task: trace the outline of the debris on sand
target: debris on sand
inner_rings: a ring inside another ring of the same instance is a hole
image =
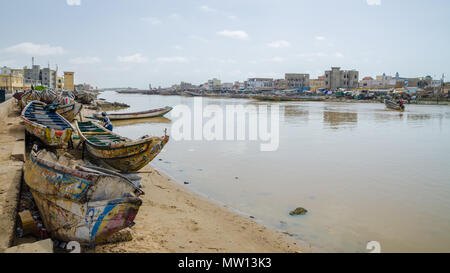
[[[292,216],[299,215],[303,215],[307,213],[308,211],[305,209],[301,207],[299,207],[289,213]]]

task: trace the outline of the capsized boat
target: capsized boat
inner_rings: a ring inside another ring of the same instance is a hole
[[[402,111],[402,113],[405,109],[405,106],[403,105],[401,106],[394,102],[390,100],[386,99],[384,100],[385,106],[389,109],[395,110],[398,111]]]
[[[163,116],[169,112],[174,108],[167,106],[163,108],[162,108],[145,111],[140,112],[128,113],[112,113],[108,114],[108,116],[111,121],[118,120],[138,119],[143,118],[148,118],[159,117]],[[102,119],[102,117],[101,113],[96,113],[95,112],[94,117],[98,119]]]
[[[50,109],[46,108],[45,103],[38,101],[31,101],[23,110],[21,116],[25,124],[25,128],[28,133],[37,137],[46,145],[54,147],[61,147],[70,142],[73,131],[73,127],[66,119]]]
[[[110,171],[102,172],[100,168],[92,169],[78,165],[78,162],[71,160],[64,156],[58,157],[54,154],[43,150],[37,152],[35,145],[24,167],[24,178],[31,191],[44,223],[52,238],[64,241],[76,241],[84,245],[98,244],[104,242],[108,237],[117,232],[132,225],[142,202],[139,196],[145,193],[124,177]]]
[[[76,121],[76,127],[80,139],[84,142],[84,146],[87,152],[93,159],[102,161],[115,169],[125,173],[129,173],[138,171],[152,161],[161,151],[170,138],[166,134],[162,137],[155,137],[145,136],[137,140],[132,140],[111,132],[95,122],[90,121],[84,122]]]

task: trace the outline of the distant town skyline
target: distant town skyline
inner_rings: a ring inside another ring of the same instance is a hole
[[[141,88],[168,86],[182,81],[199,84],[215,77],[225,82],[242,81],[254,77],[284,78],[285,73],[309,73],[315,79],[333,66],[348,70],[358,69],[360,78],[384,74],[393,75],[398,72],[405,77],[431,76],[440,80],[443,73],[450,76],[450,54],[447,48],[450,41],[447,26],[446,17],[450,9],[450,2],[443,0],[420,1],[379,0],[257,1],[196,1],[166,1],[48,0],[36,1],[18,0],[0,3],[3,12],[2,41],[0,48],[0,65],[20,68],[31,65],[31,57],[35,56],[35,62],[45,68],[49,62],[52,69],[58,65],[59,71],[74,71],[76,83],[86,82],[98,87],[127,86]]]

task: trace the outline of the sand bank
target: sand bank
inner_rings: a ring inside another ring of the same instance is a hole
[[[14,238],[14,229],[17,212],[17,207],[19,196],[20,185],[22,177],[22,171],[23,161],[21,161],[25,149],[24,144],[24,127],[20,124],[19,111],[14,99],[9,100],[0,104],[0,253],[10,246]]]

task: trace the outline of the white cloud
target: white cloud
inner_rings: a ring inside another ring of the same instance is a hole
[[[167,63],[183,63],[188,61],[187,58],[183,57],[175,56],[173,57],[160,57],[156,59],[158,62]]]
[[[183,17],[179,14],[177,13],[173,13],[168,16],[169,18],[175,20],[180,19]]]
[[[244,31],[240,30],[224,30],[216,33],[218,34],[218,35],[230,38],[237,39],[246,39],[248,38],[248,34]]]
[[[52,46],[45,44],[36,44],[28,42],[24,42],[7,48],[5,50],[6,52],[22,54],[25,54],[37,56],[59,55],[65,54],[65,50],[61,47],[57,46]]]
[[[180,50],[184,49],[182,48],[184,47],[180,45],[176,45],[172,47],[175,49]]]
[[[228,15],[228,19],[232,20],[236,20],[239,18],[237,16],[233,15]]]
[[[147,22],[153,25],[159,25],[163,22],[157,18],[151,17],[143,17],[139,19],[142,21]]]
[[[287,41],[283,40],[278,40],[280,41],[275,41],[268,44],[267,46],[273,48],[279,48],[290,47],[291,44]]]
[[[336,57],[341,58],[345,56],[340,52],[336,52],[335,55]]]
[[[273,62],[282,62],[285,60],[283,58],[279,57],[274,57],[270,60]]]
[[[324,36],[316,36],[315,39],[319,41],[322,41],[326,39]]]
[[[145,63],[149,60],[144,56],[141,55],[143,54],[138,53],[130,56],[118,56],[117,58],[119,62],[126,63]]]
[[[327,55],[326,53],[322,52],[316,52],[314,53],[305,53],[297,54],[298,57],[310,57],[308,58],[313,57],[326,57]]]
[[[377,5],[377,6],[381,5],[381,0],[366,0],[367,4],[373,6],[373,5]]]
[[[80,6],[81,4],[81,0],[66,0],[67,5],[72,6]]]
[[[217,10],[215,9],[205,5],[201,6],[200,9],[204,12],[211,13],[209,12],[214,12]]]
[[[87,64],[91,64],[100,63],[101,61],[102,60],[98,57],[76,57],[78,58],[74,58],[69,61],[72,64],[78,65]]]

